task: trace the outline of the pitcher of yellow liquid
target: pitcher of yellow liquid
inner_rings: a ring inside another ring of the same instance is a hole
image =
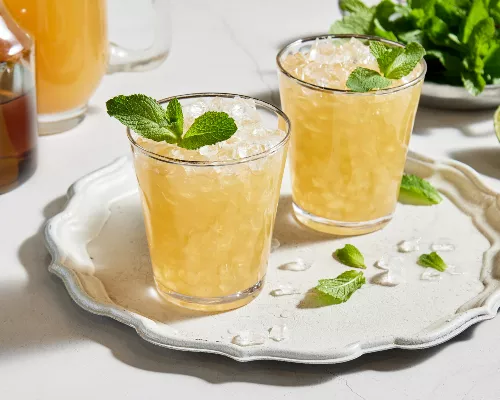
[[[35,54],[37,101],[39,128],[40,134],[50,134],[65,131],[77,125],[84,118],[88,101],[106,72],[133,71],[142,71],[154,68],[164,61],[170,48],[170,29],[168,9],[169,0],[3,0],[5,5],[18,24],[35,39]],[[131,50],[108,40],[108,30],[122,38],[129,35],[136,50]],[[107,14],[111,17],[108,25]]]

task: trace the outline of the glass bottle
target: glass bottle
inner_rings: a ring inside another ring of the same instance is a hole
[[[2,1],[0,0],[0,194],[3,194],[15,188],[28,179],[35,172],[37,161],[37,125],[34,68],[33,44],[29,36],[23,32],[6,11]]]

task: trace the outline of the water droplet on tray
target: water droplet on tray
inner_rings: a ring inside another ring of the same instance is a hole
[[[426,268],[426,270],[421,274],[420,279],[422,280],[433,281],[437,281],[441,279],[441,273],[438,271],[431,268]]]
[[[451,243],[440,242],[438,243],[433,243],[430,247],[431,251],[450,252],[455,250],[455,245]]]
[[[233,337],[231,342],[236,345],[244,347],[251,346],[260,345],[264,344],[266,340],[266,336],[262,334],[249,331],[240,331],[239,334]]]
[[[280,286],[270,292],[271,296],[277,297],[289,295],[300,294],[299,290],[289,285],[280,285]]]
[[[414,238],[416,239],[404,240],[398,243],[398,251],[400,252],[407,253],[417,251],[419,250],[419,243],[421,240],[421,238]]]
[[[275,341],[279,342],[288,339],[289,337],[288,327],[287,326],[283,324],[284,325],[274,325],[269,331],[269,338]]]
[[[312,265],[306,262],[306,261],[301,258],[297,258],[297,260],[295,261],[289,262],[284,264],[279,267],[279,269],[283,270],[294,271],[304,271],[310,268]]]
[[[461,269],[454,265],[448,265],[447,270],[446,268],[445,272],[451,275],[464,275],[464,273]]]
[[[278,239],[274,238],[272,238],[271,245],[271,252],[273,252],[277,250],[280,246],[280,243]]]

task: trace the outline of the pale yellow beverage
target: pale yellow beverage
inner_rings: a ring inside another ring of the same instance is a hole
[[[377,61],[370,53],[368,42],[349,37],[328,36],[297,41],[283,49],[278,56],[281,101],[283,109],[291,120],[292,132],[290,151],[294,212],[301,222],[314,229],[334,234],[347,235],[367,233],[381,228],[390,221],[395,208],[425,71],[425,61],[421,62],[411,74],[397,81],[388,89],[362,93],[350,92],[346,86],[347,77],[357,66],[379,71]]]
[[[35,39],[36,82],[37,100],[39,120],[43,123],[75,118],[79,116],[82,118],[88,101],[106,72],[108,57],[108,44],[106,20],[106,0],[4,0],[5,6],[19,25]],[[42,126],[42,133],[47,133]]]
[[[288,122],[283,113],[272,106],[256,100],[230,96],[201,94],[177,97],[183,106],[185,131],[196,117],[207,111],[226,111],[235,121],[239,130],[227,141],[195,150],[186,150],[163,142],[158,143],[130,134],[136,173],[142,197],[145,223],[155,281],[159,292],[169,301],[188,308],[212,311],[232,309],[248,303],[260,292],[265,277],[288,140]],[[279,122],[285,131],[278,129]]]

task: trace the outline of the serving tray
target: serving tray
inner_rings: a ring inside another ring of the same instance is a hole
[[[48,270],[60,277],[73,300],[88,312],[110,317],[134,328],[142,338],[157,345],[179,350],[222,354],[239,361],[274,360],[313,364],[345,362],[367,353],[393,348],[420,349],[443,343],[477,322],[495,317],[500,304],[500,215],[498,194],[485,186],[471,168],[455,161],[436,161],[411,152],[406,165],[406,171],[430,180],[444,195],[444,201],[437,206],[421,207],[398,204],[394,219],[384,230],[368,235],[349,238],[338,238],[314,232],[297,223],[291,213],[290,183],[285,173],[274,236],[282,245],[271,254],[264,290],[257,299],[245,307],[229,312],[211,315],[179,309],[164,302],[155,291],[145,235],[136,180],[130,158],[124,157],[76,182],[68,191],[68,202],[64,210],[46,224],[46,242],[53,259]],[[367,284],[355,293],[348,302],[339,305],[321,306],[313,301],[309,292],[319,279],[333,277],[348,269],[332,258],[332,252],[347,243],[355,244],[365,254]],[[441,254],[444,259],[455,266],[459,274],[442,273],[439,280],[421,280],[424,269],[416,264],[418,255],[429,250],[431,243],[453,242],[457,250]],[[380,285],[384,272],[372,265],[382,257],[401,257],[404,282],[394,287]],[[255,334],[265,338],[272,326],[288,327],[288,338],[279,342],[268,338],[262,344],[244,347],[231,343],[237,334]],[[403,254],[396,249],[399,241],[420,238],[420,251]],[[313,266],[304,271],[291,271],[279,267],[300,258]],[[288,284],[300,293],[275,298],[269,292]]]

